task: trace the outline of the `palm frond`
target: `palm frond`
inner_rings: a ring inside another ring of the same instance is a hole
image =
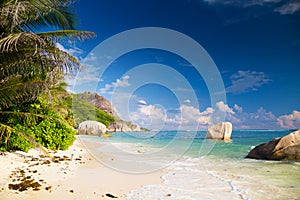
[[[71,13],[69,8],[70,6],[69,0],[16,0],[12,1],[5,1],[5,3],[0,4],[2,6],[0,12],[0,26],[8,28],[11,32],[19,31],[17,32],[29,30],[38,29],[45,26],[53,26],[58,28],[67,29],[74,29],[76,25],[76,20],[74,14]]]
[[[77,39],[81,41],[95,37],[95,33],[93,32],[86,31],[74,30],[57,30],[59,31],[45,32],[41,32],[36,34],[42,37],[50,38],[54,40],[58,40],[62,38],[62,39],[67,38],[73,40],[73,39]]]
[[[32,27],[37,28],[41,27],[42,26],[53,26],[58,28],[67,29],[74,29],[77,25],[76,19],[74,14],[70,11],[70,7],[71,1],[69,0],[28,0],[33,7],[37,10],[38,10],[38,15],[40,15],[36,18],[31,18],[31,19],[27,21],[26,26],[31,29]]]
[[[20,32],[22,33],[18,33],[10,34],[7,36],[0,39],[0,52],[9,52],[22,50],[24,48],[29,48],[32,50],[33,54],[37,53],[39,48],[40,49],[44,48],[49,44],[46,40],[42,38],[38,35],[33,33],[27,32]]]
[[[21,47],[16,52],[12,51],[6,51],[0,54],[0,80],[13,75],[19,75],[22,77],[35,77],[33,76],[41,77],[46,75],[50,75],[50,73],[55,74],[55,72],[65,72],[77,70],[82,67],[81,66],[80,62],[74,57],[67,53],[58,49],[54,44],[48,45],[41,49],[35,49],[35,47],[27,47],[20,45]],[[34,53],[35,50],[38,53]]]
[[[45,90],[46,85],[44,81],[31,81],[25,82],[18,80],[15,79],[14,81],[11,80],[6,83],[2,83],[0,89],[0,108],[4,109],[14,105],[32,101],[36,99],[41,92]]]

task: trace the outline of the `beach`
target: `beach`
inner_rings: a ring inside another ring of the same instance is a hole
[[[96,136],[78,136],[74,144],[66,151],[50,152],[56,160],[50,162],[48,158],[40,157],[43,153],[36,150],[31,150],[27,153],[15,152],[0,156],[1,168],[0,199],[79,199],[119,199],[138,200],[142,199],[151,200],[170,200],[234,199],[241,200],[290,199],[295,200],[300,198],[300,167],[299,162],[282,162],[245,159],[244,157],[252,146],[273,137],[285,135],[287,131],[276,132],[264,131],[234,131],[232,142],[216,142],[211,152],[205,156],[201,156],[198,151],[205,141],[202,136],[206,132],[198,132],[191,144],[185,139],[195,135],[190,132],[161,132],[152,137],[147,138],[143,136],[151,134],[146,132],[139,135],[123,133],[114,134],[111,138],[103,138]],[[41,186],[23,191],[11,190],[9,185],[18,183],[17,179],[20,175],[24,178],[32,179],[42,185]],[[183,152],[185,144],[190,144],[189,149]]]
[[[0,179],[0,200],[26,199],[30,200],[39,199],[47,200],[58,199],[114,199],[111,197],[118,197],[118,199],[125,199],[125,194],[144,185],[151,184],[160,184],[162,172],[157,172],[149,174],[137,175],[119,172],[104,166],[98,162],[91,156],[77,139],[71,147],[66,151],[58,151],[55,153],[51,152],[51,155],[57,157],[56,161],[52,161],[48,158],[44,158],[43,153],[37,150],[31,150],[27,153],[22,152],[6,153],[0,157],[1,168]],[[9,184],[16,184],[21,182],[16,179],[23,179],[22,174],[24,172],[24,178],[32,179],[41,185],[38,189],[30,188],[24,191],[13,190],[9,189]]]

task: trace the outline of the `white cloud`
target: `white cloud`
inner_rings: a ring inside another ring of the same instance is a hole
[[[243,112],[243,108],[236,104],[234,104],[234,108],[238,113],[242,113]]]
[[[190,88],[178,87],[176,88],[174,88],[173,91],[180,92],[196,92],[194,90]]]
[[[293,129],[300,128],[300,112],[295,110],[291,114],[287,115],[283,115],[279,117],[278,118],[277,120],[279,125],[281,128],[285,128],[289,129],[289,128]]]
[[[253,71],[247,70],[249,71],[239,71],[231,76],[230,78],[231,80],[231,85],[225,89],[229,93],[237,94],[242,93],[243,93],[251,91],[256,91],[262,86],[272,81],[266,76],[264,72],[259,72]]]
[[[235,129],[279,129],[280,127],[278,126],[276,116],[271,112],[267,112],[263,107],[259,108],[256,112],[250,113],[244,112],[242,107],[238,106],[239,105],[234,105],[235,109],[239,111],[233,115],[231,114],[230,114],[226,116],[226,120],[232,122]]]
[[[275,4],[280,2],[283,0],[248,0],[250,1],[245,1],[244,3],[245,7],[258,5],[261,6],[268,4]]]
[[[144,100],[140,100],[139,99],[138,104],[143,105],[147,105],[147,102]]]
[[[187,99],[183,102],[188,104],[191,103],[191,100]]]
[[[217,101],[216,106],[219,110],[219,111],[232,114],[236,114],[235,113],[232,108],[231,108],[226,104],[222,101],[219,102],[218,103]]]
[[[140,126],[148,128],[154,130],[159,130],[164,129],[164,127],[167,121],[168,121],[166,111],[162,107],[155,105],[140,105],[137,111],[135,112],[130,113],[130,117],[133,122],[139,124]]]
[[[212,124],[212,120],[211,117],[214,112],[214,109],[210,107],[206,108],[206,110],[200,113],[200,115],[199,122],[204,125],[210,125]]]
[[[276,119],[275,115],[271,112],[267,112],[264,108],[260,107],[257,111],[256,113],[251,113],[250,115],[250,119],[260,121],[258,122],[262,122],[271,121],[269,120],[275,121]]]
[[[140,113],[147,116],[152,116],[150,117],[156,120],[161,120],[165,121],[166,117],[165,113],[162,108],[157,107],[153,105],[149,105],[145,106],[141,106],[139,109]]]
[[[241,0],[202,0],[205,2],[209,4],[219,4],[232,5],[246,7],[258,5],[262,6],[266,4],[271,4],[278,3],[282,0],[249,0],[245,1]]]
[[[143,127],[158,130],[164,130],[179,129],[184,130],[207,129],[213,122],[212,118],[219,112],[226,112],[226,116],[224,120],[232,123],[234,129],[271,129],[294,128],[300,128],[300,111],[294,111],[292,114],[276,117],[272,112],[268,111],[262,107],[256,111],[251,113],[245,112],[242,106],[235,104],[232,107],[221,101],[216,104],[215,108],[209,107],[202,111],[193,106],[184,104],[177,108],[172,109],[179,112],[169,112],[159,105],[146,105],[146,100],[139,100],[139,106],[137,110],[129,114],[131,120]]]
[[[280,7],[277,8],[273,11],[280,13],[282,15],[294,14],[296,12],[300,10],[300,2],[289,2],[285,4]]]
[[[176,121],[180,121],[184,124],[186,124],[197,123],[199,120],[199,118],[201,114],[199,110],[199,109],[196,108],[192,106],[186,105],[181,105],[179,109],[180,111],[181,112],[174,117],[178,120]]]
[[[87,57],[81,60],[84,64],[85,63],[92,61],[96,61],[97,59],[97,58],[94,53],[91,52]]]
[[[66,52],[71,55],[75,57],[79,56],[83,54],[83,51],[80,49],[76,47],[67,49],[68,48],[65,48],[62,44],[58,43],[56,43],[55,46],[62,51]]]
[[[300,9],[300,2],[296,0],[294,1],[274,0],[249,0],[245,1],[241,0],[203,0],[203,2],[205,2],[209,4],[209,5],[220,4],[236,6],[247,8],[247,7],[256,6],[265,6],[269,8],[273,9],[274,12],[277,12],[281,14],[281,15],[294,14],[294,13],[299,11]]]
[[[103,94],[112,93],[115,88],[120,87],[126,87],[130,86],[130,83],[127,81],[131,78],[127,75],[124,76],[119,79],[116,79],[116,81],[111,83],[112,84],[106,84],[104,88],[100,88],[99,91],[100,89],[100,94]]]

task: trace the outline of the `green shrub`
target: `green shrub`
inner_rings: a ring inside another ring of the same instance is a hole
[[[52,120],[48,119],[44,120],[37,126],[32,127],[31,129],[34,133],[34,137],[35,137],[38,143],[49,149],[53,149],[53,150],[57,149],[64,150],[68,149],[69,146],[72,145],[75,139],[75,129],[74,131],[72,127],[66,125]]]
[[[70,119],[69,119],[61,115],[57,112],[57,108],[52,105],[42,98],[38,98],[40,99],[35,102],[12,107],[13,112],[11,115],[1,116],[0,114],[0,120],[3,121],[10,126],[12,130],[10,134],[3,135],[0,138],[0,151],[6,151],[21,150],[27,152],[29,149],[34,147],[32,143],[29,142],[27,138],[23,137],[20,133],[27,135],[35,139],[36,142],[49,149],[58,150],[65,150],[74,143],[76,131],[69,124]]]

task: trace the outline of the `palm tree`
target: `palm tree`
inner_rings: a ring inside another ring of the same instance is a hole
[[[95,36],[92,32],[74,30],[76,23],[75,17],[70,11],[71,0],[1,0],[0,3],[0,97],[0,141],[5,137],[7,141],[12,131],[16,131],[23,137],[25,137],[37,146],[39,146],[31,136],[9,125],[7,118],[14,114],[21,118],[26,118],[30,117],[34,118],[43,116],[31,113],[14,112],[11,107],[25,103],[35,101],[39,95],[58,82],[62,77],[64,72],[71,70],[76,70],[82,67],[76,58],[57,48],[55,43],[66,38],[83,40]],[[42,32],[37,32],[43,28],[51,28],[56,31]]]

